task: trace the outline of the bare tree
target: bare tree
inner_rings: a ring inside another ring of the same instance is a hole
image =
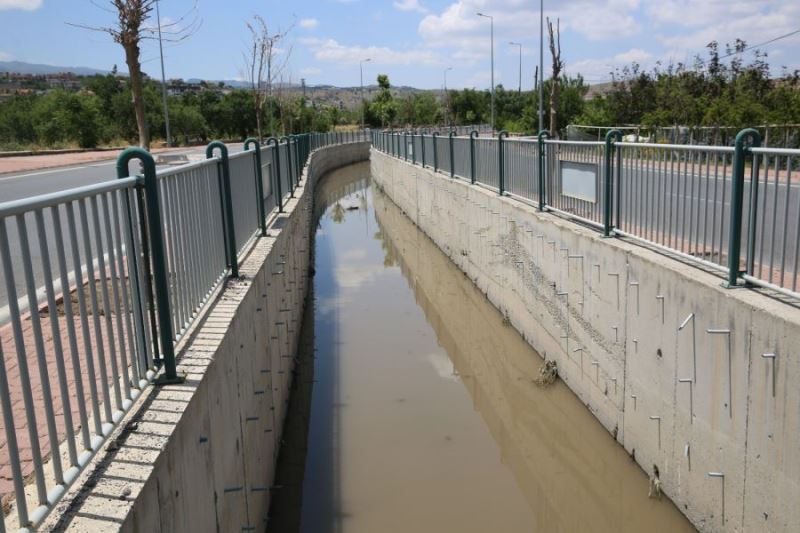
[[[288,63],[291,55],[291,47],[283,54],[281,59],[277,59],[280,44],[287,36],[293,27],[293,25],[284,31],[278,30],[274,34],[270,34],[266,21],[260,15],[254,15],[252,21],[245,23],[251,35],[252,42],[248,50],[244,55],[247,68],[247,78],[250,84],[254,110],[256,117],[257,130],[259,139],[263,138],[262,131],[262,120],[265,103],[270,102],[269,117],[269,131],[270,135],[274,134],[272,106],[274,82],[280,78]]]
[[[552,58],[551,90],[550,101],[550,125],[549,129],[550,133],[553,137],[558,137],[558,114],[560,99],[560,91],[559,78],[564,66],[561,56],[560,39],[560,19],[557,18],[555,32],[553,26],[552,22],[548,17],[547,21],[549,37],[549,46]]]
[[[150,149],[150,136],[146,117],[143,90],[143,77],[140,61],[141,51],[140,47],[142,39],[157,38],[158,27],[150,27],[146,24],[158,0],[108,0],[108,8],[94,2],[96,6],[117,16],[117,22],[112,26],[100,27],[77,24],[69,25],[109,34],[115,42],[121,44],[125,52],[126,63],[128,67],[133,106],[136,119],[140,146],[146,149]],[[161,25],[162,40],[173,42],[182,41],[198,30],[201,22],[196,15],[196,6],[178,20]]]

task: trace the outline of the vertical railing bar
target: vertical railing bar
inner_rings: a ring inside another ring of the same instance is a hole
[[[17,296],[8,243],[8,239],[5,227],[5,218],[0,224],[0,247],[5,275],[9,309],[15,341],[20,379],[25,407],[39,499],[39,504],[47,505],[47,492],[43,469],[43,460],[34,410],[35,406],[32,394],[30,376],[20,314],[17,302]],[[31,291],[32,275],[28,271],[30,267],[30,252],[27,240],[27,230],[23,215],[17,215],[16,221],[19,238],[20,253],[25,261],[24,272],[28,300],[40,375],[46,377],[46,366],[42,367],[43,352],[41,329],[38,319],[38,308],[35,299],[35,286]],[[42,378],[45,416],[49,433],[54,427],[53,413],[50,403],[52,397],[49,393],[49,385],[45,395],[44,387],[47,382]],[[60,472],[60,457],[58,463],[57,479],[62,479]]]
[[[51,213],[54,228],[59,276],[61,280],[66,329],[68,334],[68,343],[73,369],[74,384],[76,393],[82,439],[84,449],[91,449],[91,445],[83,385],[79,350],[76,335],[72,305],[71,292],[69,285],[62,228],[58,206],[52,206]],[[81,291],[80,278],[75,275],[76,291]]]
[[[16,500],[16,507],[19,527],[25,527],[30,524],[22,470],[16,433],[14,417],[7,375],[5,359],[1,341],[0,344],[0,406],[2,410],[4,427],[6,438],[6,445]],[[2,235],[5,242],[5,219],[0,219],[0,226],[2,226]],[[4,524],[5,520],[0,520]]]
[[[51,265],[43,214],[42,210],[37,209],[34,213],[37,232],[42,270],[44,280],[53,347],[51,355],[55,361],[58,385],[61,398],[70,464],[77,465],[77,452],[75,443],[71,404],[69,396],[61,335],[58,318],[58,314],[52,276]],[[69,295],[69,284],[68,279],[63,279],[62,284],[65,302]],[[59,468],[60,466],[60,454],[57,446],[52,452],[54,456],[59,454]],[[38,320],[38,312],[35,307],[31,307],[31,316],[35,314]],[[44,401],[52,404],[52,396],[44,396]],[[46,362],[46,355],[43,350],[43,356],[41,360]],[[59,438],[57,432],[54,439],[57,444]],[[47,389],[43,388],[43,393],[49,389],[49,379]],[[63,476],[58,479],[63,482]]]
[[[771,232],[769,254],[770,252],[769,274],[768,281],[773,284],[774,272],[774,262],[776,254],[775,247],[775,233],[777,225],[778,202],[779,180],[779,156],[775,154],[774,159],[775,163],[773,171],[774,175],[773,206]],[[769,168],[767,154],[764,154],[765,160],[765,167]]]
[[[97,388],[97,382],[94,364],[94,350],[92,349],[90,320],[89,318],[84,289],[82,266],[79,250],[79,243],[77,235],[77,223],[73,203],[66,205],[74,272],[79,311],[81,319],[83,345],[86,351],[85,356],[95,430],[95,434],[102,436],[102,420],[99,407],[100,399]],[[91,286],[94,282],[88,270],[91,263],[91,252],[86,256],[87,270],[87,285]],[[79,213],[84,211],[83,200],[79,200]],[[84,248],[86,249],[88,241],[84,230]],[[101,340],[97,344],[99,349]]]
[[[108,261],[110,273],[112,299],[114,303],[114,312],[116,316],[116,337],[118,345],[120,366],[118,374],[122,378],[124,395],[125,398],[131,398],[130,389],[130,380],[128,374],[128,366],[125,343],[125,331],[123,325],[123,320],[120,299],[120,291],[118,285],[120,281],[117,270],[116,263],[117,255],[115,251],[115,244],[120,244],[114,242],[113,237],[109,209],[108,195],[114,193],[104,193],[101,197],[103,208],[106,239],[108,247]],[[123,411],[125,406],[123,402],[121,409]],[[119,377],[115,378],[119,381]]]
[[[792,157],[790,154],[787,158],[786,171],[787,169],[786,194],[786,198],[784,208],[784,224],[782,244],[780,282],[780,286],[784,287],[786,264],[787,260],[786,256],[787,252],[788,224],[790,214],[791,181],[792,177]],[[794,231],[798,231],[797,226]]]
[[[118,410],[123,411],[122,398],[119,383],[119,376],[117,362],[115,337],[111,315],[111,308],[108,290],[108,275],[105,260],[99,215],[99,206],[96,195],[89,198],[92,212],[92,219],[97,255],[98,272],[100,278],[100,290],[103,306],[103,318],[101,322],[105,323],[108,342],[108,361],[103,361],[104,365],[110,361],[112,375],[111,380],[115,402]],[[104,376],[104,387],[109,387],[108,376]],[[113,423],[113,418],[109,418],[108,422]]]
[[[191,322],[194,312],[188,288],[190,270],[187,265],[188,253],[186,246],[187,242],[186,232],[187,228],[184,198],[181,194],[178,185],[179,176],[172,176],[167,179],[171,190],[172,202],[175,211],[173,221],[173,226],[175,233],[174,238],[176,245],[177,267],[176,285],[181,296],[181,307],[183,311],[183,320],[181,329],[176,331],[176,335],[182,336]]]
[[[127,382],[132,371],[132,381],[135,388],[139,388],[138,383],[142,378],[136,360],[135,338],[137,334],[132,323],[133,315],[128,285],[132,283],[131,272],[126,272],[124,255],[122,251],[125,246],[125,255],[133,252],[123,243],[120,219],[121,215],[119,198],[120,190],[112,193],[111,201],[114,214],[114,235],[120,251],[117,255],[117,267],[120,273],[120,280],[121,296],[128,351],[130,355],[130,364],[123,351],[123,359],[126,365],[125,375]],[[132,400],[129,387],[125,387],[128,398]],[[131,368],[127,370],[129,363]]]

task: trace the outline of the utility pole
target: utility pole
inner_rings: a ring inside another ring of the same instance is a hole
[[[445,127],[449,127],[449,95],[447,91],[447,72],[453,69],[449,67],[444,70],[444,85],[443,85],[445,109]]]
[[[365,128],[365,101],[364,96],[363,73],[363,64],[371,61],[371,58],[367,58],[360,61],[359,66],[360,64],[360,85],[362,104],[361,129],[364,130]]]
[[[522,71],[522,45],[521,43],[513,42],[509,42],[510,45],[519,47],[519,85],[518,92],[521,96]]]
[[[167,90],[165,74],[164,60],[161,28],[160,19],[160,11],[159,6],[160,2],[156,0],[157,23],[158,27],[159,46],[162,78],[162,89],[163,109],[165,122],[166,138],[166,142],[168,147],[172,146],[169,119],[167,96]]]
[[[543,131],[544,120],[543,115],[544,113],[543,106],[543,35],[544,20],[543,11],[543,0],[540,0],[540,53],[539,76],[539,90],[538,94],[539,100],[539,108],[538,112],[539,118],[539,132]]]
[[[491,128],[493,133],[495,129],[495,94],[494,71],[494,44],[493,21],[493,16],[484,14],[479,12],[477,15],[478,16],[490,19],[491,53]]]

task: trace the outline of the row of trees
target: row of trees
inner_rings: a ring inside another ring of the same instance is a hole
[[[63,147],[76,145],[87,148],[103,145],[121,145],[137,141],[139,134],[129,84],[109,75],[89,78],[86,82],[87,89],[78,93],[57,90],[44,94],[19,95],[0,104],[0,150],[23,149],[29,147]],[[197,93],[190,93],[169,98],[169,113],[172,137],[179,142],[206,141],[211,138],[240,139],[258,134],[258,124],[249,90],[225,91],[210,89]],[[273,124],[275,134],[297,133],[307,131],[327,131],[336,126],[357,121],[354,112],[344,112],[334,107],[312,107],[301,96],[280,95],[262,109],[261,124]],[[143,86],[143,100],[149,136],[165,140],[165,126],[162,112],[160,84],[148,80]]]
[[[733,45],[727,45],[722,51],[717,41],[707,45],[707,57],[696,57],[691,67],[681,63],[665,65],[658,64],[650,70],[644,70],[634,63],[615,72],[611,90],[605,95],[586,103],[578,120],[585,124],[606,126],[630,124],[661,127],[674,125],[740,128],[766,124],[800,124],[800,73],[784,71],[777,77],[772,77],[766,54],[756,50],[748,63],[744,58],[748,48],[744,41],[737,40]]]

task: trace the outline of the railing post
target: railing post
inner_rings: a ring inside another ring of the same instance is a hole
[[[438,163],[437,142],[437,138],[440,132],[436,131],[432,133],[433,155],[433,164],[434,172],[438,172]]]
[[[274,189],[276,196],[276,205],[279,212],[283,212],[283,205],[282,198],[283,196],[281,184],[280,167],[279,142],[274,136],[267,139],[266,144],[268,146],[272,145],[273,153],[273,159],[275,170]]]
[[[604,205],[604,225],[603,233],[604,237],[610,237],[613,226],[613,163],[613,159],[615,148],[613,141],[621,141],[622,135],[619,130],[610,130],[605,137],[605,151],[604,160],[605,170],[604,193],[603,197]]]
[[[156,384],[167,384],[182,383],[186,376],[177,374],[169,295],[168,270],[165,251],[155,162],[150,154],[142,148],[127,148],[117,159],[116,169],[118,178],[127,177],[129,161],[136,159],[141,162],[144,172],[144,184],[145,206],[139,206],[140,209],[145,208],[147,212],[147,232],[149,236],[151,258],[153,265],[153,283],[155,291],[155,300],[158,319],[158,333],[161,344],[164,373],[156,379]]]
[[[412,164],[416,164],[416,156],[415,143],[414,136],[416,136],[412,133],[411,137],[412,141]],[[423,149],[423,159],[424,157],[424,147]]]
[[[745,165],[746,156],[750,153],[750,147],[745,144],[749,139],[751,147],[759,147],[761,143],[761,136],[757,130],[750,128],[739,132],[735,139],[735,148],[733,162],[730,221],[730,230],[728,250],[728,277],[723,286],[730,288],[736,287],[741,271],[740,267],[743,213]],[[758,165],[757,158],[754,158],[751,168],[751,207],[750,211],[746,267],[746,271],[751,271],[753,258],[752,253],[755,236],[755,227],[757,204],[757,197]]]
[[[538,204],[539,211],[543,211],[546,204],[545,187],[546,153],[546,145],[545,141],[550,135],[548,130],[542,130],[538,136],[538,146],[539,150],[538,159],[538,182],[539,200]]]
[[[454,168],[455,170],[454,151],[454,141],[455,131],[450,131],[448,135],[449,139],[449,149],[450,171],[450,177],[453,178],[455,177],[455,173]]]
[[[244,149],[246,151],[250,150],[250,146],[254,145],[255,155],[255,170],[256,188],[258,196],[258,207],[259,225],[261,229],[261,235],[266,236],[267,229],[266,226],[266,216],[264,207],[262,167],[261,156],[261,149],[260,144],[257,139],[251,137],[245,140]]]
[[[294,197],[294,187],[295,189],[292,173],[292,167],[293,165],[291,155],[291,150],[290,141],[288,137],[284,136],[279,139],[280,144],[285,142],[287,153],[287,178],[289,189],[289,197],[292,198]]]
[[[219,148],[221,155],[220,167],[218,167],[218,172],[221,170],[220,174],[221,182],[222,203],[224,235],[226,236],[226,256],[228,265],[231,269],[231,277],[238,277],[238,260],[236,246],[235,231],[233,219],[232,192],[230,181],[228,154],[227,146],[220,141],[213,141],[207,146],[206,153],[207,159],[214,158],[213,154],[215,149]]]
[[[408,161],[408,133],[407,131],[403,133],[404,141],[404,158],[407,163]],[[413,137],[412,140],[413,142]]]
[[[504,143],[504,139],[508,137],[508,131],[503,130],[498,133],[498,164],[499,178],[498,182],[499,186],[499,194],[503,195],[505,191],[505,178],[504,174],[505,170],[504,151],[503,149]]]
[[[479,135],[478,131],[473,130],[470,134],[470,179],[472,184],[476,184],[476,172],[475,149],[475,140]]]

